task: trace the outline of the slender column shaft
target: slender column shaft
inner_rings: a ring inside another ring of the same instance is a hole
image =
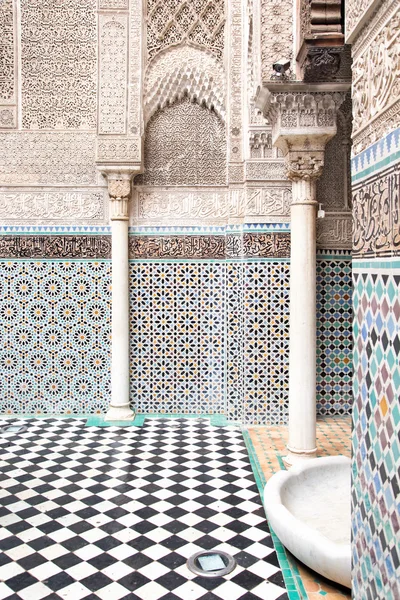
[[[129,380],[130,371],[129,350],[129,284],[128,241],[128,193],[125,188],[125,196],[118,196],[111,199],[112,241],[112,355],[111,378],[112,397],[106,420],[129,420],[134,418],[134,414],[130,407]]]
[[[290,339],[289,362],[289,439],[287,447],[289,454],[285,461],[289,466],[299,459],[316,456],[316,210],[317,204],[315,195],[316,183],[314,179],[304,180],[293,180],[293,203],[291,207],[291,269],[290,292]]]
[[[128,260],[128,221],[114,220],[112,224],[112,378],[112,407],[124,407],[129,408],[129,283]]]

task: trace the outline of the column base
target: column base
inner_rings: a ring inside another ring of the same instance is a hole
[[[285,466],[288,469],[296,464],[305,460],[312,459],[317,457],[317,448],[309,450],[299,451],[291,449],[287,445],[288,454],[282,459]]]
[[[133,421],[135,417],[135,413],[130,408],[129,404],[124,405],[110,405],[109,409],[105,417],[106,421]]]

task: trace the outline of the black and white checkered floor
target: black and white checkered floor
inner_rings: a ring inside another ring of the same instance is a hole
[[[44,599],[85,600],[283,600],[288,598],[240,429],[233,427],[212,427],[207,419],[146,419],[143,427],[85,427],[85,421],[77,419],[38,419],[20,421],[29,428],[25,433],[0,435],[0,599],[40,600]],[[222,549],[235,556],[238,566],[232,573],[222,578],[204,578],[191,574],[186,565],[187,558],[201,549]]]

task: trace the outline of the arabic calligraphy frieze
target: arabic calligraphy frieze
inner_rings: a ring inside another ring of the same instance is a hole
[[[400,162],[396,165],[358,184],[353,187],[353,256],[381,256],[400,255]]]
[[[46,258],[77,258],[81,259],[88,258],[98,258],[107,259],[111,258],[111,236],[105,236],[90,235],[74,236],[61,235],[37,236],[32,235],[17,236],[5,235],[0,237],[0,259],[29,258],[41,259]]]
[[[187,235],[165,236],[131,236],[129,243],[129,255],[131,259],[203,259],[250,258],[289,257],[290,253],[290,233],[245,233],[241,235]]]

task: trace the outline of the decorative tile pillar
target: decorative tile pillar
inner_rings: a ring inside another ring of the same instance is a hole
[[[258,95],[258,105],[272,124],[272,143],[280,148],[285,158],[287,176],[292,182],[291,227],[290,327],[289,366],[289,438],[287,446],[288,452],[285,463],[289,466],[302,459],[315,457],[317,452],[316,443],[316,219],[317,211],[316,182],[322,173],[324,162],[324,152],[326,144],[336,133],[336,112],[344,98],[342,93],[310,92],[301,82],[284,89],[282,84],[274,89],[263,88]]]
[[[110,201],[110,216],[112,227],[112,354],[111,377],[111,400],[106,419],[110,421],[131,420],[136,416],[130,407],[129,394],[129,377],[130,373],[129,352],[129,250],[128,242],[129,209],[129,201],[131,194],[131,183],[132,177],[138,174],[139,170],[126,169],[122,171],[104,171],[107,178]]]

